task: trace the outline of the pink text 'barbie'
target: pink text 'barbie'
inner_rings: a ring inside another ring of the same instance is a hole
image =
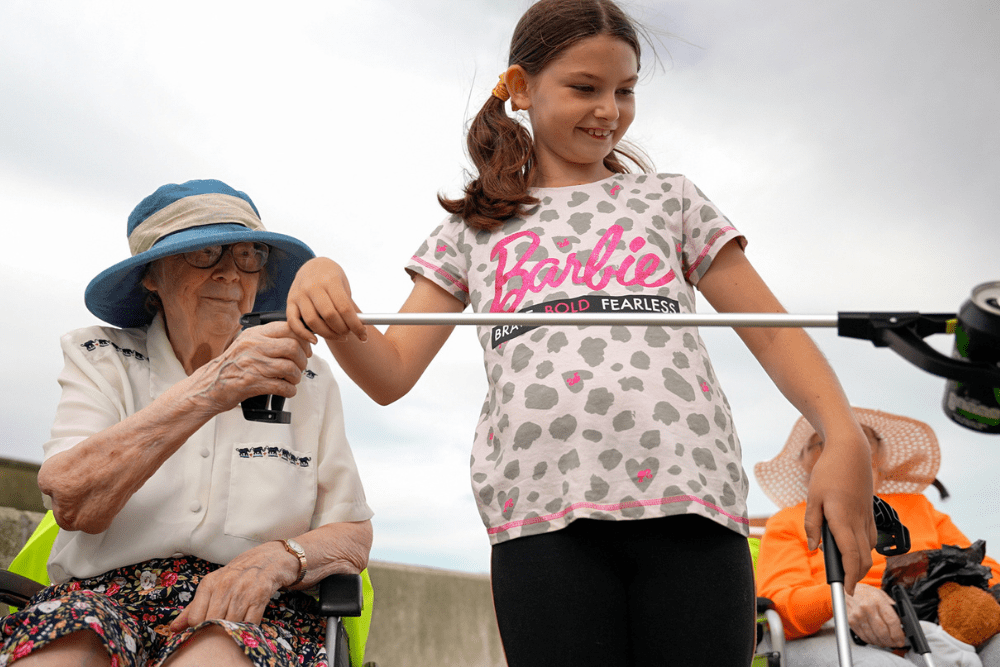
[[[652,279],[662,261],[656,253],[647,253],[636,259],[636,255],[646,243],[645,239],[636,236],[628,245],[628,252],[618,265],[609,263],[622,237],[624,229],[618,224],[611,226],[596,244],[585,264],[581,264],[575,251],[562,260],[552,257],[530,264],[531,259],[540,243],[540,236],[529,230],[511,234],[497,243],[489,257],[496,262],[495,296],[490,312],[514,312],[528,292],[539,293],[547,286],[558,287],[570,276],[573,284],[586,285],[595,291],[601,290],[614,279],[621,286],[639,285],[649,288],[661,287],[676,278],[672,269],[660,278]],[[512,244],[522,239],[530,240],[529,244],[523,255],[511,257]],[[509,280],[521,277],[520,285],[505,292]]]

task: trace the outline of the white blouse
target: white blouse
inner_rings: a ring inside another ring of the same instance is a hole
[[[248,549],[271,539],[294,537],[327,523],[367,520],[372,516],[346,435],[339,388],[327,363],[315,356],[311,358],[296,396],[286,400],[285,409],[292,413],[291,425],[245,421],[240,407],[214,417],[188,439],[129,500],[105,532],[93,535],[77,531],[59,531],[47,567],[53,583],[92,576],[150,559],[189,555],[222,565]],[[61,338],[66,364],[59,378],[62,393],[49,440],[44,446],[46,460],[144,408],[186,375],[168,340],[161,315],[147,327],[128,329],[95,326],[70,332]]]

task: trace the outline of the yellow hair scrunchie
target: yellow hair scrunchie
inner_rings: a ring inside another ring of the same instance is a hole
[[[510,98],[510,95],[505,80],[505,75],[501,74],[499,77],[499,82],[492,91],[492,95],[505,102]]]

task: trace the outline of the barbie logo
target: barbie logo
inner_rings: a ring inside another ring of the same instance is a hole
[[[661,287],[676,278],[673,269],[658,278],[652,278],[661,265],[661,258],[654,252],[635,257],[647,241],[637,236],[628,244],[628,251],[617,266],[610,262],[625,230],[619,225],[612,225],[597,243],[585,263],[581,264],[575,251],[561,260],[553,257],[530,263],[540,243],[540,237],[530,230],[514,233],[498,242],[489,257],[496,262],[495,296],[490,312],[514,312],[528,292],[539,293],[547,286],[559,287],[568,277],[573,284],[587,286],[595,291],[602,290],[613,280],[622,286],[640,285],[649,288]],[[510,250],[517,241],[529,240],[527,248],[520,256],[511,256]],[[520,286],[504,291],[512,278],[520,278]]]
[[[647,481],[651,481],[653,476],[651,469],[647,469],[639,472],[638,475],[638,481],[641,483]]]
[[[622,190],[622,186],[619,184],[615,184],[610,190],[609,194],[614,197],[618,192]]]
[[[510,511],[513,507],[514,506],[514,502],[512,498],[508,498],[504,505],[504,512],[506,512]]]
[[[579,373],[575,373],[572,377],[566,380],[568,386],[572,386],[580,382],[581,380]]]

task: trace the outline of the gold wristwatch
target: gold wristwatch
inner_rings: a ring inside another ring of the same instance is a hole
[[[278,541],[282,543],[284,547],[287,551],[298,559],[299,563],[299,570],[297,578],[285,588],[290,588],[301,582],[307,573],[307,563],[305,551],[294,539],[283,539]]]

